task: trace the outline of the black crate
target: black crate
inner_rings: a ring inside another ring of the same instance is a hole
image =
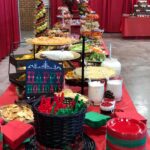
[[[27,54],[20,54],[18,55],[10,54],[9,60],[10,58],[10,63],[16,67],[16,68],[20,66],[26,66],[26,63],[29,61],[33,60],[33,59],[19,60],[15,59],[18,57],[21,57]]]
[[[23,81],[16,80],[20,77],[18,76],[20,76],[24,74],[25,73],[10,73],[9,76],[9,81],[14,84],[16,85],[24,88],[26,80],[25,82],[25,80]]]

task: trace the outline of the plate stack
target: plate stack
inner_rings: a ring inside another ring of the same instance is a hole
[[[107,134],[106,139],[107,143],[106,150],[145,150],[147,134],[147,130],[146,126],[143,122],[132,119],[119,118],[115,118],[108,121],[107,126]]]

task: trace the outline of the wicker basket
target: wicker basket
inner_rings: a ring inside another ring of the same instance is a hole
[[[39,143],[47,147],[54,148],[63,148],[74,141],[74,140],[77,135],[81,135],[83,132],[83,125],[85,116],[86,108],[81,109],[79,112],[73,115],[60,116],[56,115],[50,115],[44,114],[39,112],[37,108],[39,104],[39,100],[38,102],[34,103],[33,107],[34,119],[34,124],[36,133],[36,137]]]

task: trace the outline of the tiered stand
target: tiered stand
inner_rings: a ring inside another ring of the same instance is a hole
[[[15,58],[20,57],[21,57],[27,54],[22,54],[16,55],[13,53],[14,49],[12,49],[12,52],[9,57],[9,71],[8,69],[9,78],[10,82],[11,82],[23,88],[25,85],[25,81],[18,81],[16,80],[18,77],[26,72],[25,70],[21,71],[20,71],[16,69],[20,66],[26,66],[26,63],[30,61],[40,59],[44,59],[44,58],[36,58],[36,46],[58,46],[56,47],[65,46],[63,45],[54,45],[46,44],[48,45],[42,44],[32,44],[33,46],[32,53],[33,51],[33,58],[31,59],[18,60]],[[64,62],[68,62],[67,63],[69,66],[69,68],[66,68],[65,71],[68,71],[74,69],[74,67],[72,63],[70,62],[72,61],[76,61],[80,59],[80,54],[76,53],[78,54],[75,58],[70,60],[58,61],[58,63],[63,64]],[[15,65],[16,71],[16,73],[10,73],[10,65],[11,63],[14,67]],[[48,58],[45,58],[45,60],[46,59]]]

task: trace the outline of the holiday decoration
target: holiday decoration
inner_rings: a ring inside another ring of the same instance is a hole
[[[47,98],[43,96],[41,99],[40,105],[38,107],[38,111],[41,113],[49,114],[50,116],[50,114],[65,115],[69,115],[74,114],[81,110],[81,109],[86,106],[85,105],[82,100],[80,102],[79,97],[79,95],[76,95],[75,100],[69,100],[67,101],[64,97],[64,93],[60,94],[62,95],[54,95],[54,98],[52,99],[49,97],[47,97]]]
[[[52,61],[44,60],[39,60],[35,61],[36,60],[28,62],[26,68],[27,68],[26,73],[26,96],[32,96],[37,95],[48,94],[46,95],[52,94],[55,92],[61,91],[61,90],[63,86],[63,79],[64,77],[62,65],[60,65],[57,63]]]
[[[81,100],[79,100],[79,95],[78,95],[73,99],[72,100],[69,96],[68,98],[64,98],[64,94],[60,94],[62,95],[55,95],[50,97],[42,97],[37,99],[35,103],[33,103],[33,105],[34,121],[36,136],[37,141],[44,146],[56,149],[63,149],[67,146],[74,141],[77,136],[83,135],[83,128],[84,120],[86,109],[86,104]]]
[[[35,37],[46,36],[48,32],[48,23],[46,19],[46,9],[42,0],[36,0],[35,3],[36,3],[35,18],[34,33]],[[36,46],[35,51],[36,52],[40,51],[45,50],[49,47],[46,46]]]
[[[35,1],[36,5],[35,18],[35,24],[34,29],[35,37],[45,36],[47,34],[48,24],[46,18],[46,9],[42,0],[37,0]]]

